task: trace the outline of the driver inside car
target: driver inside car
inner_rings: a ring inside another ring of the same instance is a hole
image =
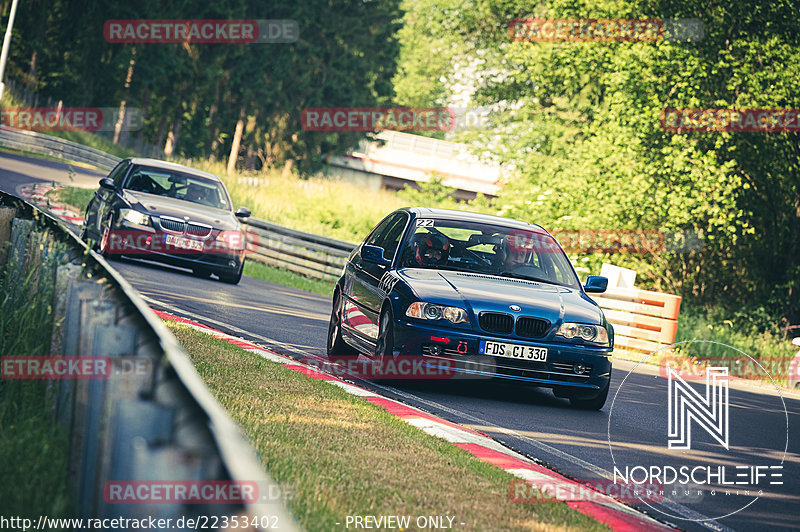
[[[449,255],[450,243],[448,239],[442,235],[427,233],[422,233],[414,236],[411,249],[412,261],[413,265],[422,267],[443,266],[447,263]]]
[[[188,185],[188,187],[184,199],[190,201],[200,203],[206,203],[206,199],[205,188],[196,184],[192,183]]]
[[[498,253],[500,260],[499,272],[513,272],[520,267],[528,264],[529,254],[529,250],[513,245],[512,241],[513,237],[510,235],[504,238],[500,246]]]

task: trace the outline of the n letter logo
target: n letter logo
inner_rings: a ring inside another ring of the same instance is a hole
[[[668,385],[668,449],[691,449],[691,425],[693,420],[717,441],[727,449],[729,448],[729,420],[728,367],[706,367],[706,382],[705,397],[688,385],[673,369],[667,367]]]

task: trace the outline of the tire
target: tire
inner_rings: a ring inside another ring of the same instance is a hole
[[[571,397],[570,400],[571,406],[575,408],[587,410],[601,410],[605,403],[609,392],[610,382],[605,387],[596,397],[589,399]]]
[[[330,320],[328,330],[326,351],[329,359],[334,362],[346,362],[358,358],[358,352],[344,341],[341,335],[341,320],[342,304],[340,291],[336,290],[334,295]]]
[[[192,270],[194,276],[205,279],[209,278],[211,274],[211,271],[203,267],[193,267]]]
[[[110,260],[116,257],[109,252],[110,239],[113,225],[113,216],[110,216],[101,233],[99,242],[97,244],[97,250],[105,259]]]
[[[80,236],[80,240],[87,244],[88,245],[93,249],[89,240],[87,228],[84,226],[81,231]]]
[[[230,284],[236,285],[240,282],[243,272],[243,268],[241,268],[235,273],[231,274],[223,273],[219,273],[218,275],[221,281]]]
[[[377,375],[373,375],[373,378],[379,380],[383,378],[388,379],[397,378],[397,376],[386,376],[383,368],[388,361],[394,360],[394,346],[393,313],[390,305],[386,304],[381,313],[379,320],[379,331],[374,355],[374,359],[378,364],[375,366],[378,368]]]
[[[223,273],[217,274],[221,281],[231,284],[235,285],[239,283],[242,277],[245,263],[245,258],[243,258],[239,268],[237,272],[232,274]]]

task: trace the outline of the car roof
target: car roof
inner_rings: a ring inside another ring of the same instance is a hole
[[[549,234],[546,230],[539,225],[512,219],[502,217],[470,212],[447,209],[419,207],[408,207],[400,209],[414,214],[418,217],[430,216],[439,219],[466,221],[499,225],[514,227]]]
[[[178,171],[189,174],[200,176],[217,181],[222,181],[219,177],[213,174],[203,171],[195,169],[176,163],[156,159],[133,157],[135,158],[129,158],[132,164],[148,166],[168,170]]]

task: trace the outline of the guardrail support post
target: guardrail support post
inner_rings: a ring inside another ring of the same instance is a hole
[[[10,246],[11,229],[11,225],[16,213],[16,209],[3,207],[0,207],[0,266],[5,264],[6,262]]]

